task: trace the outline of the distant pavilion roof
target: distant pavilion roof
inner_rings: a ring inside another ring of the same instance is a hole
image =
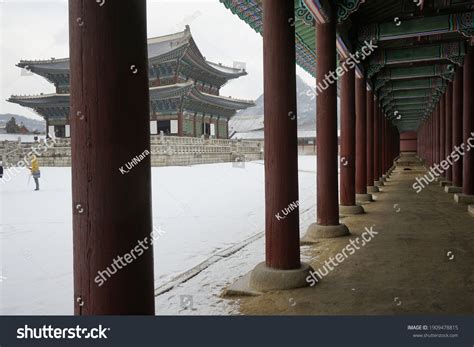
[[[231,67],[209,61],[202,55],[193,39],[188,25],[184,31],[163,36],[148,39],[148,56],[150,65],[154,65],[176,59],[185,58],[207,73],[211,75],[227,81],[248,74],[244,69]],[[50,75],[69,75],[70,65],[69,58],[58,59],[52,58],[47,60],[21,60],[17,65],[18,67],[25,68],[44,77],[54,84]]]
[[[254,101],[235,99],[230,97],[218,96],[202,92],[197,89],[193,82],[189,82],[149,88],[151,102],[170,99],[183,97],[186,99],[198,102],[228,111],[234,111],[247,108],[255,105]],[[12,95],[7,101],[37,110],[41,108],[69,108],[70,94],[55,94],[25,95],[26,96]]]

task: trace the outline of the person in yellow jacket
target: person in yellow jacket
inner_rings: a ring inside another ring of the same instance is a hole
[[[36,186],[35,191],[38,191],[39,189],[39,179],[41,175],[40,172],[39,164],[36,156],[33,155],[32,158],[31,163],[31,167],[29,168],[34,179],[35,183]]]

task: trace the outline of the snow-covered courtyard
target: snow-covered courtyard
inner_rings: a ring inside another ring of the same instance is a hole
[[[246,162],[244,167],[236,167],[231,163],[200,165],[188,167],[168,167],[152,168],[153,202],[153,225],[165,231],[154,247],[155,271],[156,305],[156,314],[237,314],[236,307],[232,302],[221,298],[220,294],[227,285],[250,270],[264,258],[264,167],[262,161]],[[72,231],[71,168],[42,168],[41,191],[33,192],[34,183],[29,178],[29,170],[23,169],[17,173],[13,168],[0,183],[0,299],[0,314],[25,315],[73,314]],[[301,234],[315,218],[316,160],[314,156],[299,156]],[[193,269],[199,274],[189,279],[181,274]],[[203,271],[195,270],[200,263]],[[162,288],[171,290],[161,293]]]

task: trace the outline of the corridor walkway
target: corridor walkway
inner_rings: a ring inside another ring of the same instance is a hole
[[[338,315],[347,314],[470,314],[474,311],[474,275],[471,269],[474,256],[474,219],[468,214],[465,206],[458,205],[451,194],[446,194],[437,183],[433,183],[417,194],[412,187],[415,179],[426,172],[422,166],[397,166],[382,192],[375,194],[377,201],[363,205],[367,214],[343,218],[343,222],[350,228],[352,236],[321,240],[316,244],[302,247],[303,258],[316,270],[323,269],[324,262],[338,253],[358,237],[361,244],[365,226],[379,232],[364,246],[351,255],[346,251],[347,258],[320,280],[316,286],[289,291],[268,293],[261,296],[243,298],[241,309],[244,314]]]

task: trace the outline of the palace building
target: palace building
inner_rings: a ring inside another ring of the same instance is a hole
[[[230,67],[208,61],[200,52],[191,34],[189,26],[182,32],[148,39],[148,63],[150,106],[150,131],[152,135],[162,132],[167,135],[194,137],[209,137],[225,139],[229,138],[228,121],[238,111],[255,105],[253,101],[241,100],[229,97],[220,96],[220,88],[231,80],[247,74],[243,67]],[[48,133],[60,137],[70,137],[70,116],[84,117],[84,114],[70,115],[70,58],[52,60],[28,61],[22,60],[17,66],[28,70],[43,77],[55,85],[56,90],[55,94],[44,94],[29,96],[12,95],[7,101],[31,108],[46,120]],[[132,65],[127,73],[137,73],[138,68]]]

